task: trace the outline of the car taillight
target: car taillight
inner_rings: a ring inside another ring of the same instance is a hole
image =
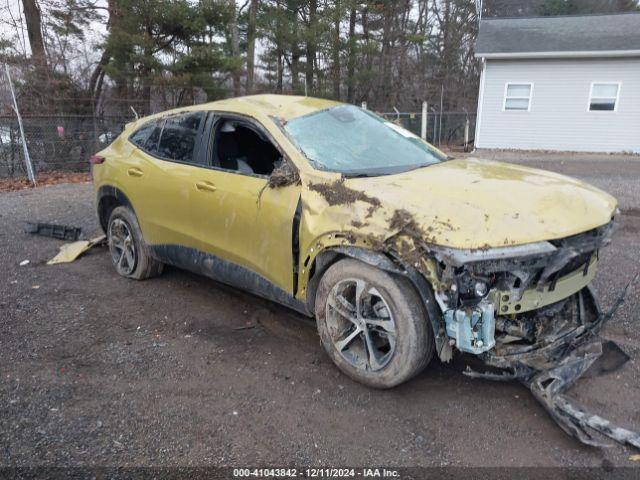
[[[105,157],[103,157],[99,155],[92,155],[89,160],[91,164],[101,164],[105,161]]]

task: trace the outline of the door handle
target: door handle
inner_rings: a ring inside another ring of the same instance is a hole
[[[197,190],[201,191],[214,192],[217,190],[216,186],[209,182],[205,181],[200,181],[195,184]]]
[[[143,175],[143,171],[140,169],[136,167],[132,167],[127,170],[128,175],[134,177],[140,177]]]

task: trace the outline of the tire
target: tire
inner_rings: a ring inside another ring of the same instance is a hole
[[[389,273],[354,259],[343,259],[329,267],[321,279],[316,294],[316,315],[318,331],[324,348],[339,369],[356,381],[375,388],[391,388],[408,380],[423,370],[433,357],[434,349],[433,333],[423,304],[417,292],[409,280]]]
[[[110,215],[107,230],[107,240],[113,264],[119,274],[127,278],[138,280],[148,279],[161,274],[164,264],[153,258],[150,254],[149,249],[144,240],[135,215],[128,207],[120,206],[114,209]]]

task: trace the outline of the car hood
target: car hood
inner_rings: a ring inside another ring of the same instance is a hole
[[[383,228],[390,236],[404,229],[418,230],[426,242],[457,248],[480,248],[516,245],[571,236],[608,223],[614,214],[617,203],[612,196],[584,182],[551,172],[510,164],[470,158],[449,161],[400,174],[376,177],[347,179],[343,187],[365,194],[355,204],[369,203],[368,208],[351,208],[350,215],[359,230],[378,235]]]

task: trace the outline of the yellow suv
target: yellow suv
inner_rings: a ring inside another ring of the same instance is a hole
[[[122,135],[91,159],[99,220],[108,237],[109,251],[119,274],[140,280],[160,274],[165,263],[196,272],[280,303],[315,318],[323,346],[340,370],[364,384],[382,388],[395,386],[417,374],[436,355],[445,362],[456,350],[479,356],[489,366],[503,368],[530,381],[533,373],[547,371],[563,354],[599,329],[603,320],[589,286],[597,266],[598,250],[608,239],[616,206],[615,198],[589,185],[554,173],[472,158],[453,160],[408,131],[363,109],[331,101],[295,96],[259,95],[182,108],[128,123]]]

